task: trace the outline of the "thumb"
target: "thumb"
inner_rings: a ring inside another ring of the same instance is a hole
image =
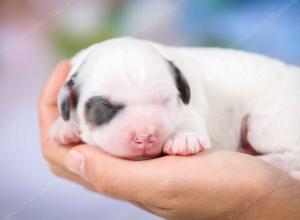
[[[161,184],[161,176],[154,165],[146,161],[130,161],[113,157],[101,151],[100,149],[86,145],[80,145],[82,146],[75,147],[65,156],[65,164],[68,169],[90,182],[99,192],[116,198],[132,201],[143,201],[148,200],[150,195],[146,194],[145,191],[157,187],[157,184]]]

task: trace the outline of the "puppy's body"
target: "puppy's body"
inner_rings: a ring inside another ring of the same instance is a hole
[[[59,104],[64,120],[60,118],[52,130],[51,137],[61,143],[78,142],[80,130],[80,139],[90,144],[95,145],[114,155],[134,159],[148,158],[158,155],[162,150],[168,154],[189,155],[211,147],[237,150],[245,139],[258,152],[263,154],[262,158],[275,164],[295,175],[299,175],[300,167],[300,90],[300,69],[263,56],[228,49],[188,48],[169,47],[142,40],[122,38],[108,41],[90,47],[77,55],[72,62],[72,70],[59,98]]]
[[[191,88],[192,97],[190,106],[204,117],[210,136],[211,141],[213,146],[236,150],[240,142],[242,120],[247,120],[248,134],[248,139],[258,152],[263,153],[270,153],[275,151],[290,150],[300,150],[300,70],[296,67],[287,65],[279,61],[262,56],[234,50],[218,49],[200,49],[178,48],[169,48],[170,59],[175,61],[176,65],[181,69],[188,81]],[[284,124],[288,121],[288,125]]]

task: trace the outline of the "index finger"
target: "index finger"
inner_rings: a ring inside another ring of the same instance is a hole
[[[67,60],[60,62],[56,68],[54,70],[50,77],[47,81],[41,94],[39,102],[39,117],[40,127],[42,134],[44,134],[58,117],[57,104],[57,97],[59,93],[60,89],[63,85],[65,81],[70,70],[70,65],[68,60]]]
[[[62,166],[65,154],[69,151],[69,148],[65,146],[62,146],[50,141],[48,137],[48,133],[50,126],[52,126],[54,122],[59,116],[57,105],[57,97],[59,93],[60,89],[63,85],[65,81],[70,70],[70,65],[68,60],[59,63],[47,81],[41,94],[39,102],[39,116],[40,138],[42,143],[43,149],[43,153],[45,157],[50,163],[55,164],[59,166]]]

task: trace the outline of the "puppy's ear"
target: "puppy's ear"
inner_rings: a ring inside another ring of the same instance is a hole
[[[191,93],[190,88],[188,82],[180,70],[172,61],[168,61],[168,62],[170,65],[173,75],[174,76],[176,85],[178,90],[180,94],[180,97],[183,103],[187,105],[188,104],[189,104],[191,97]]]
[[[159,44],[148,41],[144,41],[146,42],[152,46],[164,59],[166,59],[170,66],[173,76],[174,76],[176,85],[179,92],[180,93],[180,97],[183,103],[187,105],[190,102],[191,94],[190,88],[188,82],[180,70],[171,60],[171,56],[169,56],[168,50],[163,46]]]
[[[75,85],[74,81],[76,74],[74,74],[67,82],[62,88],[58,97],[58,107],[63,119],[66,121],[70,120],[71,112],[71,111],[75,109],[77,105],[78,94],[76,90],[74,85]]]
[[[70,120],[71,115],[71,111],[75,109],[77,105],[78,95],[79,95],[78,90],[79,90],[78,85],[78,83],[76,83],[76,79],[82,68],[88,56],[94,47],[94,45],[91,46],[81,51],[72,58],[71,63],[72,68],[69,74],[69,76],[58,97],[58,107],[63,119],[66,121]]]

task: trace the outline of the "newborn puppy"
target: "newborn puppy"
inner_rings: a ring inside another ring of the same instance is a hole
[[[212,147],[234,150],[238,150],[244,143],[249,143],[262,158],[288,171],[295,176],[299,175],[300,165],[300,69],[263,56],[227,49],[190,48],[170,47],[143,40],[128,38],[117,38],[93,45],[77,54],[72,60],[72,67],[67,80],[58,97],[58,105],[61,115],[50,131],[50,139],[61,144],[69,144],[81,141],[99,147],[110,154],[120,157],[136,160],[152,158],[162,154],[191,155]]]

